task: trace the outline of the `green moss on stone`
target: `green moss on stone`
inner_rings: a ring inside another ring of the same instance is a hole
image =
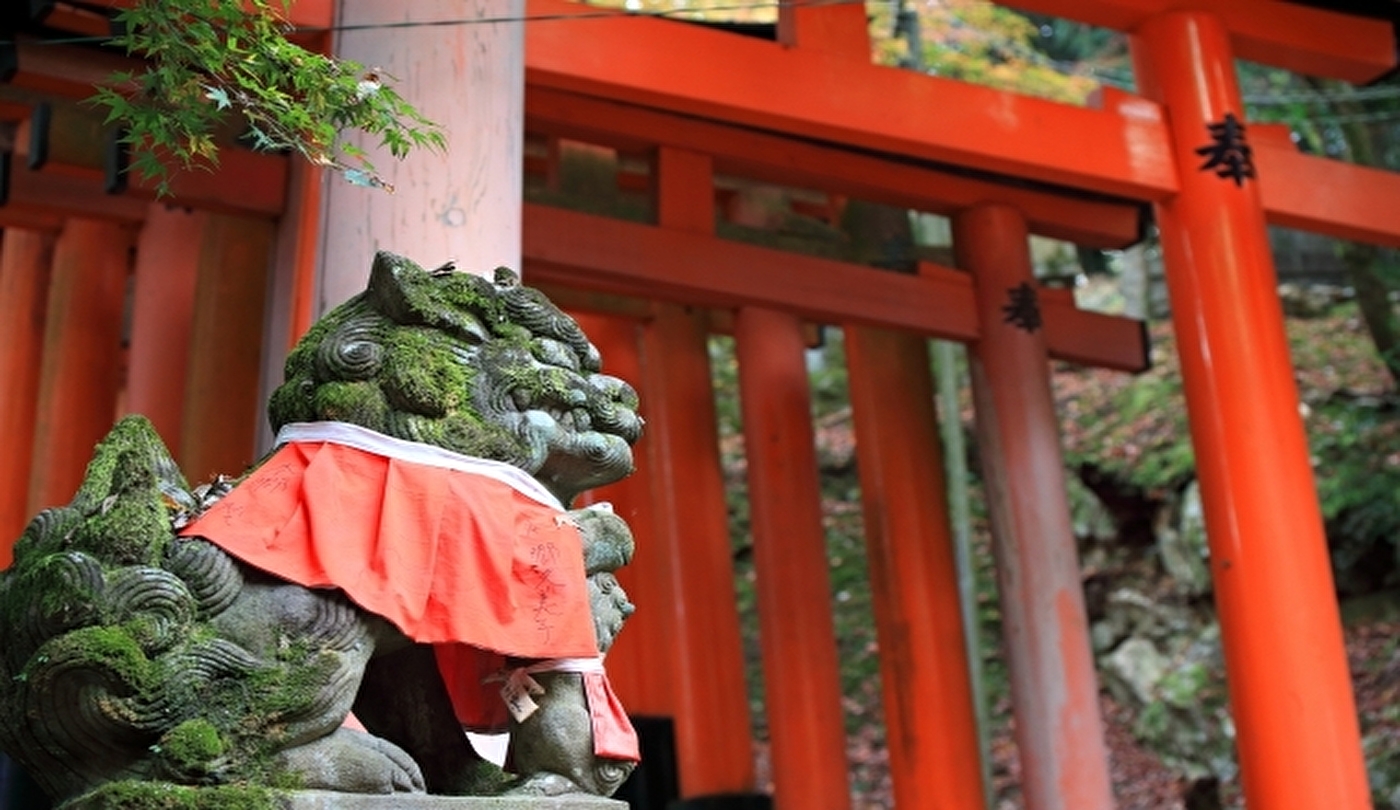
[[[320,343],[347,320],[347,316],[365,308],[364,295],[362,294],[351,299],[316,321],[302,337],[288,355],[284,365],[284,377],[288,380],[302,376],[310,378],[314,373],[316,351]]]
[[[105,562],[121,565],[158,565],[163,556],[165,547],[173,536],[169,516],[157,490],[152,488],[148,491],[127,496],[114,495],[107,508],[92,515],[82,524],[75,535],[75,547],[98,554]]]
[[[470,403],[470,387],[473,381],[472,371],[454,351],[457,341],[442,332],[421,328],[402,328],[392,332],[387,348],[383,384],[386,396],[399,409],[438,418]]]
[[[508,461],[516,458],[521,452],[520,441],[514,433],[505,427],[485,420],[473,412],[462,410],[438,420],[434,427],[438,431],[434,443],[465,455]]]
[[[31,521],[13,547],[14,565],[7,571],[14,572],[23,567],[25,563],[60,550],[65,539],[71,537],[72,531],[83,517],[79,510],[63,507],[48,510]]]
[[[506,343],[521,347],[527,347],[533,336],[529,329],[522,325],[507,321],[496,325],[494,332],[499,339]]]
[[[224,754],[226,750],[226,743],[215,726],[207,720],[196,718],[181,723],[167,732],[158,743],[161,751],[175,767],[183,771],[204,771],[211,762]]]
[[[404,257],[379,254],[371,274],[371,296],[383,311],[401,323],[420,323],[450,330],[462,335],[469,335],[482,321],[487,327],[507,319],[504,306],[491,282],[474,274],[462,273],[435,277]],[[463,313],[476,313],[468,322],[461,317]]]
[[[2,616],[19,616],[29,612],[31,605],[38,605],[38,614],[56,626],[68,626],[71,620],[80,616],[88,618],[97,612],[100,596],[86,581],[72,576],[67,560],[52,552],[31,561],[26,559],[23,568],[16,568],[17,582],[8,589]]]
[[[74,630],[49,642],[31,661],[31,665],[44,663],[48,660],[78,660],[113,673],[124,683],[136,690],[145,692],[158,685],[155,668],[134,638],[122,627],[97,625]]]
[[[59,810],[275,810],[282,805],[278,798],[278,791],[267,787],[250,785],[227,785],[195,788],[163,782],[125,780],[106,784],[61,806]]]
[[[146,613],[139,613],[128,618],[121,623],[121,629],[135,641],[142,650],[148,652],[160,647],[170,632],[170,627],[163,617]]]
[[[188,486],[177,474],[167,451],[150,422],[143,417],[135,416],[122,419],[97,447],[72,505],[87,515],[73,536],[72,548],[92,551],[104,561],[114,564],[158,564],[172,535],[169,516],[159,477],[162,473],[174,476],[173,485],[182,489]]]
[[[333,651],[312,649],[304,640],[294,640],[284,646],[278,655],[278,665],[251,673],[246,680],[248,704],[246,711],[256,721],[249,726],[274,736],[276,725],[319,703],[318,697],[334,680],[341,667],[341,660]]]
[[[488,280],[474,274],[466,273],[458,273],[444,279],[438,279],[435,284],[426,276],[416,280],[418,284],[431,289],[435,288],[445,302],[455,309],[481,313],[487,324],[499,323],[506,320],[505,309],[493,284]]]
[[[313,421],[317,418],[310,393],[314,386],[309,377],[309,375],[298,378],[288,378],[288,382],[274,390],[269,400],[268,411],[269,422],[276,429],[291,423]]]
[[[324,384],[316,388],[312,397],[311,409],[316,419],[348,422],[381,432],[385,430],[387,418],[390,408],[379,385],[373,381],[333,382]]]

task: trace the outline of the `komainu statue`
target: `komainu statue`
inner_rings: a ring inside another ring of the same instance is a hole
[[[602,673],[601,659],[632,608],[612,573],[633,555],[631,532],[605,505],[569,510],[579,492],[627,476],[641,425],[630,386],[600,372],[600,357],[575,322],[505,269],[491,280],[442,268],[431,272],[383,252],[375,258],[368,289],[319,321],[291,354],[269,408],[278,447],[245,476],[190,489],[147,421],[127,417],[102,441],[72,502],[36,516],[14,548],[15,564],[0,576],[0,747],[68,807],[221,807],[172,799],[227,794],[237,807],[271,806],[275,790],[311,789],[352,793],[611,795],[637,761],[637,739]],[[512,731],[506,770],[480,759],[462,730]]]

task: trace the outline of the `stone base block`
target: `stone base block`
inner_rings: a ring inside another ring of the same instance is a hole
[[[626,810],[626,803],[596,796],[542,797],[509,796],[463,797],[415,794],[355,794],[313,790],[273,790],[261,787],[231,786],[196,788],[157,782],[124,781],[108,784],[62,805],[58,810]]]
[[[372,795],[350,794],[319,791],[293,791],[283,795],[282,810],[625,810],[626,804],[610,799],[589,796],[544,798],[540,797],[455,797],[405,794],[391,795]]]

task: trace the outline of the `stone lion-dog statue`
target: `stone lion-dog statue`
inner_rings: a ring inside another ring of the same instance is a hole
[[[444,267],[430,271],[383,251],[375,257],[367,289],[319,320],[291,353],[268,408],[278,446],[246,475],[190,489],[147,420],[128,416],[100,444],[72,503],[37,515],[14,547],[14,564],[0,575],[0,747],[67,807],[139,807],[151,797],[228,795],[251,807],[283,790],[470,795],[611,795],[638,760],[636,735],[607,683],[600,661],[632,608],[613,574],[634,552],[630,530],[606,505],[570,510],[577,494],[627,476],[642,425],[633,388],[600,372],[600,355],[571,318],[505,268],[492,280]],[[462,729],[512,732],[506,770],[481,759]]]

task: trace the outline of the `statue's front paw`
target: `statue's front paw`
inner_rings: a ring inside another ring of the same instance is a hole
[[[507,791],[505,795],[554,797],[575,794],[598,796],[611,796],[630,775],[636,764],[630,761],[595,758],[591,768],[578,770],[573,778],[551,771],[540,771],[528,774]]]
[[[424,793],[426,789],[422,774],[416,762],[401,748],[385,740],[363,732],[340,728],[331,734],[306,744],[283,751],[278,756],[278,765],[298,776],[302,787],[350,793],[382,794],[395,793]]]
[[[536,772],[525,777],[504,793],[510,796],[555,797],[573,794],[585,794],[589,793],[572,780],[559,774],[548,772]]]

